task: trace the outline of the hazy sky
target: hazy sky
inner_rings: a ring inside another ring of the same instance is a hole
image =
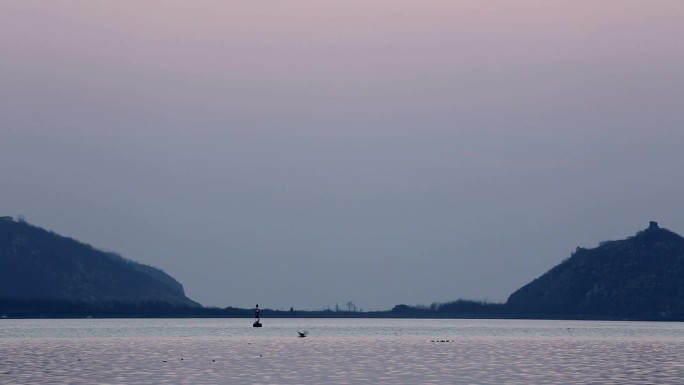
[[[182,281],[189,296],[205,305],[318,309],[353,301],[363,310],[388,309],[397,304],[427,304],[463,298],[505,300],[510,293],[566,258],[578,245],[592,247],[600,241],[630,236],[653,220],[684,234],[684,0],[538,0],[446,1],[418,0],[110,1],[0,0],[0,215],[24,215],[29,222],[162,269]]]

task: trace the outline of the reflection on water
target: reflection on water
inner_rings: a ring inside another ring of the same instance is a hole
[[[254,331],[249,320],[4,320],[0,321],[0,384],[244,384],[587,384],[680,384],[684,375],[684,327],[673,323],[453,320],[269,320],[261,330]],[[296,329],[308,329],[308,338],[297,338]]]

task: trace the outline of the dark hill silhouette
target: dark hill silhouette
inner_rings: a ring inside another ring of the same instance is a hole
[[[116,254],[98,250],[91,246],[32,225],[22,221],[14,221],[10,218],[4,217],[0,222],[0,299],[77,301],[87,303],[118,301],[130,303],[148,303],[152,302],[194,307],[200,305],[185,296],[182,285],[173,278],[159,269],[128,260]]]
[[[594,249],[579,248],[566,260],[538,278],[516,291],[508,299],[506,306],[519,314],[567,316],[605,316],[611,318],[642,318],[663,319],[684,317],[684,238],[673,232],[659,227],[656,222],[652,222],[648,228],[625,240],[604,242]]]

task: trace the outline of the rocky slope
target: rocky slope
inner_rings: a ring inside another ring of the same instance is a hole
[[[173,278],[159,269],[131,261],[115,254],[101,251],[91,246],[26,223],[15,221],[5,216],[0,222],[0,298],[21,299],[52,299],[88,302],[120,301],[133,303],[152,302],[163,302],[175,305],[200,306],[185,296],[182,285]]]
[[[516,291],[508,298],[507,306],[521,313],[530,314],[566,316],[589,316],[626,317],[681,318],[684,314],[684,238],[651,222],[648,228],[625,240],[604,242],[594,249],[579,248],[566,260],[535,280]]]

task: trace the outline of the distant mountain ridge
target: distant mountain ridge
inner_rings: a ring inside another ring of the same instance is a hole
[[[579,248],[567,259],[538,278],[511,294],[506,303],[507,307],[523,314],[555,315],[560,316],[590,315],[617,318],[621,317],[684,318],[684,238],[673,232],[659,227],[656,222],[651,222],[648,228],[625,240],[602,242],[598,247],[591,249]]]
[[[101,251],[91,246],[32,225],[22,221],[15,221],[10,217],[0,217],[0,298],[25,299],[53,299],[91,303],[111,301],[120,301],[133,303],[156,302],[195,307],[200,305],[185,296],[183,286],[171,276],[156,268],[129,260],[114,253]]]

